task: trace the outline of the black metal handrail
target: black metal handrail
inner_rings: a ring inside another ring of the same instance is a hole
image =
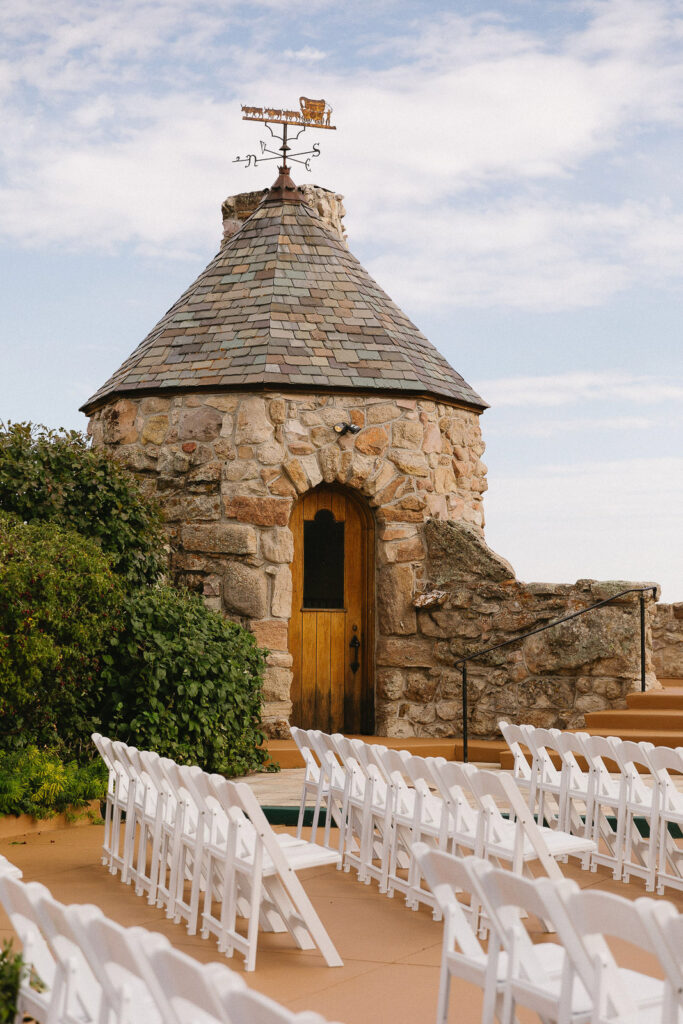
[[[528,637],[544,631],[596,609],[609,604],[628,594],[639,593],[640,613],[640,651],[641,673],[641,691],[645,692],[645,599],[644,594],[650,591],[656,600],[657,588],[649,586],[638,588],[631,588],[587,607],[510,639],[478,651],[454,662],[454,667],[462,666],[462,706],[463,728],[463,761],[468,762],[467,681],[467,663],[489,653],[518,642]]]

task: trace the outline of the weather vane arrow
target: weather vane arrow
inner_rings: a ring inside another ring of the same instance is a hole
[[[301,164],[310,172],[310,161],[320,155],[319,143],[314,143],[311,149],[293,153],[288,141],[296,141],[307,128],[336,130],[336,126],[330,124],[332,109],[324,99],[316,100],[300,96],[300,110],[285,110],[277,108],[242,106],[243,120],[261,122],[266,125],[272,138],[281,143],[277,150],[270,149],[265,141],[260,143],[261,156],[251,153],[243,157],[238,155],[233,162],[244,163],[245,167],[256,166],[260,163],[273,160],[281,160],[283,171],[288,171],[288,161]],[[291,127],[297,129],[294,135],[288,137],[288,131]],[[281,131],[274,130],[273,125],[282,125]]]

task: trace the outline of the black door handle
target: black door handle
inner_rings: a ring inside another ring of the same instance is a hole
[[[354,634],[349,644],[353,652],[353,659],[350,665],[351,670],[355,675],[360,666],[359,657],[359,651],[361,643],[357,635]]]

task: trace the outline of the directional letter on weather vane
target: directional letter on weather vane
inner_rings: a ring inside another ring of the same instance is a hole
[[[288,142],[288,130],[290,126],[299,128],[292,140],[297,139],[308,128],[337,130],[330,122],[332,109],[324,100],[315,100],[305,97],[300,97],[300,110],[285,110],[277,108],[242,106],[243,120],[264,122],[272,137],[281,143],[277,151],[268,148],[267,143],[261,142],[261,157],[252,153],[244,157],[237,156],[233,162],[242,162],[247,167],[271,160],[282,160],[284,169],[287,170],[287,160],[301,164],[310,172],[310,160],[320,155],[319,144],[314,143],[312,149],[291,154]],[[280,135],[270,126],[276,124],[283,125]]]

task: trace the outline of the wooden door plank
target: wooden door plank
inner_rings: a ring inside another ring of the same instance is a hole
[[[347,612],[347,669],[345,677],[345,729],[350,732],[360,732],[361,722],[362,669],[353,674],[350,668],[352,649],[349,645],[354,634],[360,641],[359,659],[362,663],[363,646],[365,642],[363,616],[363,592],[364,574],[361,556],[362,550],[362,535],[360,515],[353,501],[346,501],[345,554],[345,596]]]
[[[294,507],[290,522],[294,543],[294,556],[292,566],[292,611],[288,632],[288,649],[293,659],[293,677],[290,695],[293,705],[291,716],[292,724],[298,725],[303,721],[301,717],[302,677],[302,628],[301,609],[303,601],[303,505],[300,500]]]
[[[330,711],[331,697],[330,690],[331,682],[330,621],[331,613],[327,611],[316,612],[316,666],[315,714],[316,726],[326,732],[330,732]]]
[[[316,697],[317,644],[317,612],[302,611],[302,654],[301,719],[302,723],[315,723]],[[312,724],[304,724],[305,728],[317,727]]]
[[[346,498],[340,491],[330,491],[331,499],[331,509],[335,517],[336,521],[341,522],[345,521],[346,515]]]
[[[347,646],[346,636],[347,630],[347,615],[346,611],[331,612],[330,635],[330,732],[343,732],[345,728],[344,715],[344,703],[345,681],[347,666],[350,659],[350,650]]]

